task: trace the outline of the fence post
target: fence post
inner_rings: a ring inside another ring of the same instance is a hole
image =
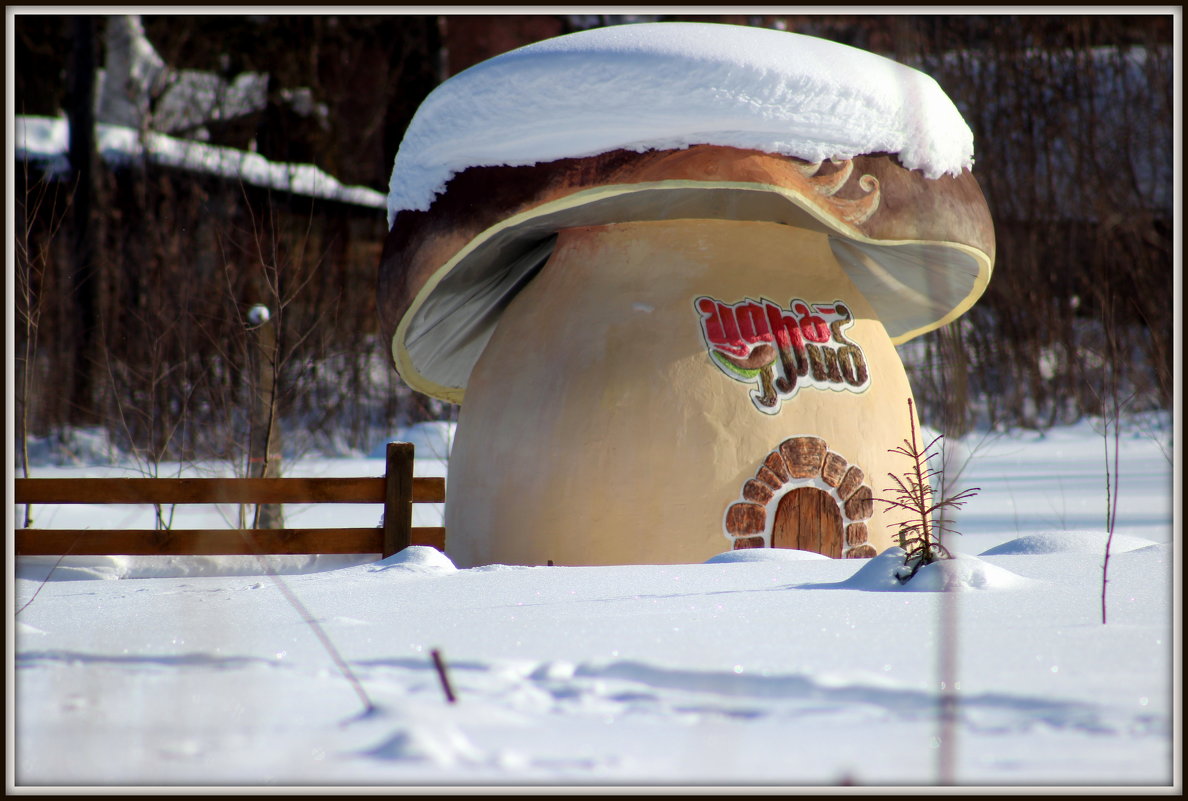
[[[390,556],[410,545],[412,521],[412,497],[414,444],[406,442],[389,442],[386,451],[385,498],[384,511],[383,558]]]

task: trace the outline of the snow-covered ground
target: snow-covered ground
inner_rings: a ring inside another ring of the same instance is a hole
[[[941,753],[953,753],[952,774],[963,785],[1180,786],[1178,521],[1174,525],[1171,435],[1129,430],[1121,441],[1119,525],[1110,564],[1109,623],[1102,626],[1100,605],[1105,475],[1102,437],[1086,423],[1049,432],[967,437],[962,483],[982,490],[958,516],[957,561],[900,587],[891,577],[893,553],[868,560],[831,560],[801,551],[728,552],[704,564],[608,567],[482,567],[460,571],[433,549],[411,548],[388,559],[278,561],[285,585],[328,634],[375,709],[364,715],[365,702],[274,579],[241,560],[72,559],[43,583],[53,558],[21,559],[10,582],[10,640],[15,666],[10,685],[16,785],[334,785],[338,786],[451,785],[469,788],[515,785],[929,785],[937,782]],[[124,507],[36,509],[38,526],[131,525],[147,520]],[[286,509],[291,525],[378,523],[378,506]],[[941,748],[939,642],[955,648],[956,727]],[[296,462],[289,474],[381,475],[382,459]],[[431,658],[434,648],[443,655],[458,702],[447,703]],[[38,467],[39,476],[112,474],[119,468]],[[445,429],[412,431],[426,456]],[[445,474],[441,458],[418,459],[419,475]],[[940,629],[946,604],[958,622],[947,634]],[[419,509],[421,523],[434,523],[440,509]]]

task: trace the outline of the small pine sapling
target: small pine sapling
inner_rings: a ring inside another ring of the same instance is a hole
[[[942,532],[959,533],[948,525],[953,521],[942,516],[945,510],[960,508],[971,497],[979,492],[980,488],[970,488],[951,496],[944,495],[943,468],[934,468],[930,461],[940,454],[932,450],[944,435],[939,435],[922,448],[918,446],[913,402],[909,397],[908,402],[911,439],[888,452],[901,454],[911,459],[911,466],[902,477],[887,473],[894,484],[888,491],[895,496],[889,499],[877,499],[891,508],[907,512],[911,517],[900,525],[898,532],[899,545],[905,551],[904,568],[897,574],[902,584],[910,580],[922,566],[944,559],[951,559],[952,555],[939,540]],[[939,500],[933,490],[934,479],[941,487]]]

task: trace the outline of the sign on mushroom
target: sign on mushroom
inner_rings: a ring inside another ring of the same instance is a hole
[[[869,385],[869,374],[861,348],[847,339],[842,331],[854,321],[845,303],[811,304],[796,299],[789,304],[790,314],[773,302],[747,300],[731,305],[707,297],[697,298],[696,307],[702,315],[702,331],[711,355],[727,375],[746,383],[758,382],[759,386],[750,396],[760,411],[773,414],[779,411],[782,401],[792,397],[802,385],[861,392]],[[780,374],[776,378],[777,361]]]
[[[994,255],[993,229],[984,199],[971,172],[972,138],[949,99],[926,75],[854,48],[780,31],[694,23],[656,23],[598,29],[542,42],[492,59],[441,84],[414,118],[396,159],[390,196],[392,223],[380,271],[380,311],[397,369],[412,388],[463,405],[449,468],[448,551],[458,565],[666,563],[700,561],[731,547],[794,547],[839,557],[868,556],[892,543],[886,523],[871,501],[879,477],[899,469],[887,452],[906,437],[910,386],[894,345],[948,323],[972,306],[989,281]],[[483,123],[460,125],[465,109]],[[475,146],[476,131],[498,146]]]

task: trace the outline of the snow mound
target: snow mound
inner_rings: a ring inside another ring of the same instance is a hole
[[[705,564],[716,564],[750,562],[775,562],[817,560],[826,560],[830,558],[819,553],[809,551],[783,548],[749,548],[724,552],[706,560]]]
[[[853,576],[846,580],[835,584],[817,585],[809,585],[815,587],[833,587],[843,589],[856,589],[870,591],[881,591],[900,590],[904,587],[897,578],[897,571],[903,565],[904,551],[897,547],[892,547],[867,561]]]
[[[922,567],[912,579],[902,586],[904,591],[925,592],[1013,589],[1028,584],[1030,580],[997,566],[968,555],[959,555],[952,559],[936,562]]]
[[[430,546],[409,546],[387,558],[378,561],[368,566],[369,572],[379,572],[395,569],[442,574],[456,572],[457,568],[451,560],[445,554]]]
[[[391,762],[421,762],[447,767],[462,764],[478,764],[484,761],[482,752],[455,726],[445,726],[427,727],[423,725],[396,731],[375,747],[363,753],[366,757]]]
[[[441,84],[422,103],[407,130],[396,157],[388,199],[389,227],[401,210],[426,210],[453,175],[475,166],[520,166],[623,149],[639,152],[707,144],[760,150],[814,161],[883,152],[897,154],[902,164],[934,178],[972,167],[974,135],[951,100],[929,75],[875,54],[828,40],[770,29],[719,24],[667,22],[604,27],[553,38],[505,53],[469,68]]]
[[[848,580],[832,584],[801,585],[802,588],[830,588],[869,591],[899,591],[924,592],[1013,589],[1029,583],[1028,579],[972,556],[961,555],[922,567],[913,578],[903,585],[897,577],[903,565],[905,551],[898,547],[892,547],[871,559]]]
[[[1108,535],[1106,531],[1090,530],[1071,530],[1046,532],[1020,537],[998,545],[982,552],[981,556],[1016,555],[1027,555],[1070,552],[1077,553],[1104,553]],[[1110,544],[1111,552],[1118,553],[1135,550],[1157,544],[1151,540],[1133,536],[1116,534]]]

